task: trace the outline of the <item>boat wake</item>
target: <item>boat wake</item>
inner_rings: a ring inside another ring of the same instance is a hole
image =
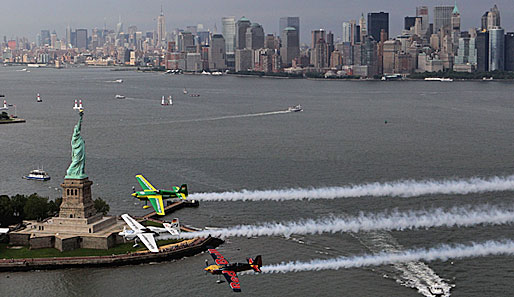
[[[463,195],[473,193],[479,193],[499,191],[514,191],[514,175],[502,177],[498,176],[487,178],[480,178],[476,177],[472,178],[437,180],[404,180],[382,183],[377,182],[339,187],[305,188],[291,189],[267,190],[247,190],[216,193],[196,193],[190,195],[191,199],[206,201],[260,201],[267,200],[282,201],[289,200],[334,199],[339,198],[362,197],[368,196],[373,197],[413,197],[425,195],[444,194],[454,194]]]
[[[403,263],[399,262],[389,266],[379,266],[373,270],[387,278],[393,279],[399,284],[406,287],[416,289],[421,294],[430,297],[434,295],[430,292],[434,288],[440,288],[445,293],[441,296],[450,296],[450,291],[453,286],[440,277],[426,264],[417,260]],[[399,253],[403,248],[392,235],[384,231],[375,231],[356,234],[351,234],[373,253],[377,255],[384,253]]]

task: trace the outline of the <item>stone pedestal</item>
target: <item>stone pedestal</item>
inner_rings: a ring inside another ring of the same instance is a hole
[[[82,179],[65,179],[61,186],[63,190],[62,193],[63,199],[60,207],[59,218],[71,218],[86,219],[95,216],[96,212],[91,195],[91,186],[93,183],[87,178]]]

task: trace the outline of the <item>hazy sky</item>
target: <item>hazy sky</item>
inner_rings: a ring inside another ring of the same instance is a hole
[[[20,0],[16,1],[2,1],[0,12],[0,37],[5,35],[9,38],[24,36],[35,41],[36,34],[42,29],[56,30],[58,36],[62,37],[68,24],[73,28],[103,28],[105,22],[108,28],[114,28],[120,15],[126,29],[130,25],[136,25],[140,31],[155,30],[157,17],[162,3],[166,19],[167,30],[201,23],[212,30],[215,24],[221,33],[221,16],[248,17],[251,21],[262,24],[266,33],[276,33],[278,29],[278,19],[283,16],[300,16],[302,42],[309,42],[310,30],[322,28],[333,31],[336,37],[341,35],[341,21],[360,18],[361,13],[385,11],[390,13],[390,33],[394,36],[401,32],[404,16],[415,16],[415,7],[419,5],[429,6],[431,22],[433,15],[432,6],[437,5],[453,5],[453,0],[319,0],[184,0],[180,1],[158,0]],[[496,3],[500,9],[502,26],[508,31],[514,31],[514,0],[458,0],[457,4],[461,13],[463,30],[480,26],[480,16]]]

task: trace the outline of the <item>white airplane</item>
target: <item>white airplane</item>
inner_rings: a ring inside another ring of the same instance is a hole
[[[124,236],[126,240],[130,240],[134,239],[135,243],[134,247],[137,246],[137,239],[139,238],[148,249],[152,252],[159,252],[159,249],[156,243],[156,240],[161,240],[176,239],[180,237],[180,226],[178,218],[173,219],[171,224],[169,223],[163,223],[164,228],[154,227],[150,226],[146,227],[142,225],[134,219],[127,214],[122,214],[122,218],[132,230],[128,230],[124,227],[123,231],[119,233],[120,236]]]
[[[7,103],[5,99],[3,102],[3,107],[0,107],[0,110],[8,110],[9,109]]]
[[[82,100],[79,100],[79,103],[77,103],[77,100],[75,100],[73,109],[76,110],[83,111],[84,109],[82,104]]]

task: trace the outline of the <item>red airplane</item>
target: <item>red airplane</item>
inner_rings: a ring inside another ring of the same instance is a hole
[[[237,263],[231,264],[215,249],[208,249],[208,251],[213,258],[216,264],[211,265],[206,267],[204,270],[214,275],[223,275],[234,292],[241,292],[241,289],[238,277],[237,276],[237,272],[250,270],[254,270],[256,272],[261,272],[260,268],[262,265],[262,259],[260,254],[255,259],[249,258],[247,260],[248,263]],[[206,259],[207,266],[208,264]]]

